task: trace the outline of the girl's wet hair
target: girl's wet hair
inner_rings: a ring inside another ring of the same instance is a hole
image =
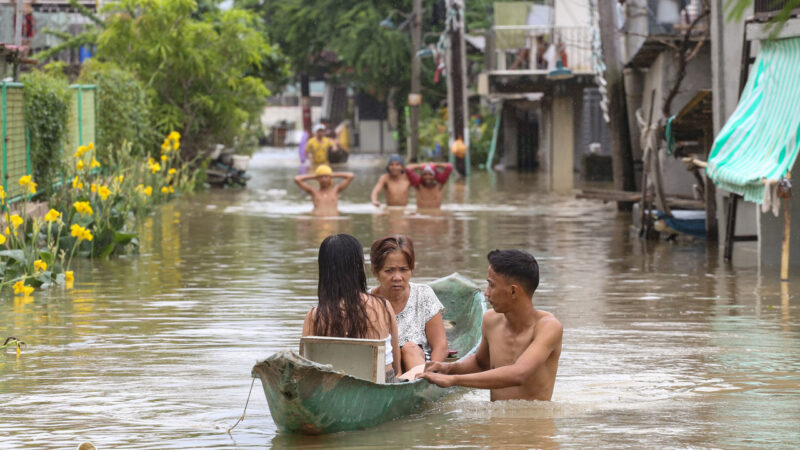
[[[389,254],[400,250],[404,255],[410,271],[414,269],[415,261],[415,256],[413,242],[408,236],[398,234],[398,235],[387,236],[374,242],[371,247],[370,255],[372,272],[376,273],[382,269]]]
[[[371,326],[362,296],[367,293],[363,248],[357,239],[347,234],[338,234],[327,237],[320,246],[318,258],[319,273],[318,292],[318,303],[314,325],[314,334],[318,336],[365,338]]]

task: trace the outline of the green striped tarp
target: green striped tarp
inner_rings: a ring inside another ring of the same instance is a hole
[[[709,177],[721,188],[740,194],[748,201],[762,203],[764,191],[762,179],[780,179],[793,167],[800,145],[798,138],[800,123],[800,37],[769,42],[764,41],[752,69],[748,80],[735,111],[716,137],[709,158],[707,170]]]

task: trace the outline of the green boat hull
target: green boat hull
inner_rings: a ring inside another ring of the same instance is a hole
[[[306,359],[291,351],[285,351],[276,354],[253,366],[252,375],[261,379],[272,417],[281,432],[309,434],[324,434],[365,428],[377,425],[411,413],[425,400],[434,400],[449,392],[422,379],[403,383],[379,384],[353,377]],[[461,358],[467,357],[475,351],[480,342],[482,317],[486,309],[484,297],[475,284],[456,273],[429,283],[445,307],[444,319],[452,325],[447,331],[450,350],[456,350]]]

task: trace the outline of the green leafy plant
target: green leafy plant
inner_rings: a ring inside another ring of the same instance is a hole
[[[112,63],[103,63],[95,59],[91,59],[83,64],[78,82],[82,84],[91,84],[97,86],[97,109],[99,119],[97,125],[97,156],[101,163],[108,164],[111,159],[117,159],[121,156],[108,153],[129,148],[134,155],[144,155],[147,148],[153,148],[157,143],[157,136],[152,127],[146,90],[137,78],[130,72]],[[123,146],[126,141],[129,146]]]
[[[68,83],[65,77],[50,74],[37,70],[22,76],[21,80],[24,85],[24,102],[25,118],[30,140],[31,160],[34,178],[41,184],[43,190],[49,190],[53,183],[59,176],[61,150],[65,141],[69,110],[70,93]]]
[[[231,145],[244,132],[242,124],[261,114],[269,92],[264,81],[256,75],[275,50],[255,27],[257,20],[252,13],[236,8],[214,14],[205,14],[202,21],[192,17],[197,5],[193,0],[122,0],[109,5],[105,11],[107,26],[98,38],[98,57],[131,71],[142,80],[151,103],[151,115],[156,129],[163,134],[175,129],[181,130],[185,137],[184,153],[187,159],[205,151],[213,144],[220,143]]]

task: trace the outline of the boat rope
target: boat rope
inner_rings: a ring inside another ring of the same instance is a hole
[[[255,381],[255,377],[253,377],[250,388],[244,408],[243,412],[241,416],[234,425],[227,429],[226,431],[230,436],[230,433],[238,424],[244,420],[246,411],[252,391],[253,386]]]

